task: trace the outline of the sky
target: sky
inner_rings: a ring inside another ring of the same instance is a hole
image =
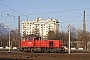
[[[89,31],[90,27],[89,28],[90,24],[90,0],[0,0],[0,22],[1,22],[8,26],[12,29],[17,29],[18,27],[18,16],[20,16],[20,23],[21,25],[22,21],[24,21],[28,19],[29,20],[34,20],[38,17],[41,17],[43,19],[53,18],[58,20],[60,25],[60,31],[67,31],[67,28],[70,23],[70,26],[75,28],[76,29],[83,29],[83,20],[84,10],[86,13],[86,30]],[[9,16],[7,15],[8,13],[9,15]]]

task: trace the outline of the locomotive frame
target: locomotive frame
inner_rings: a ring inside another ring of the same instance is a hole
[[[35,38],[30,40],[29,39],[23,40],[20,42],[20,51],[29,52],[33,52],[33,53],[37,52],[42,53],[61,53],[65,51],[64,45],[66,44],[61,40],[41,40],[40,37]]]

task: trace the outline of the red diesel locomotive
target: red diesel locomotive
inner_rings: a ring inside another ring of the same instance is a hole
[[[65,50],[64,47],[65,43],[61,40],[42,40],[38,37],[33,39],[31,38],[25,40],[21,40],[20,44],[20,48],[22,48],[19,50],[26,52],[48,52],[52,53],[56,52],[60,52],[60,53],[64,51]]]

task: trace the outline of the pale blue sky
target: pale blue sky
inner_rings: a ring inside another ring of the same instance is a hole
[[[10,28],[16,29],[18,25],[17,23],[18,21],[18,17],[20,14],[21,18],[21,23],[24,19],[25,21],[28,17],[28,20],[34,20],[38,17],[41,17],[43,19],[54,18],[59,20],[60,24],[60,30],[64,30],[67,31],[67,27],[70,23],[71,26],[76,28],[77,30],[78,28],[82,29],[83,25],[82,27],[83,23],[82,25],[83,16],[83,12],[85,9],[86,13],[86,25],[87,23],[86,27],[89,32],[90,30],[89,31],[90,27],[90,20],[89,22],[90,18],[90,1],[88,0],[0,0],[0,16],[2,13],[2,17],[0,17],[0,22],[2,22],[6,25],[8,26],[10,19],[10,17],[7,16],[7,14],[13,15],[11,18],[11,25]],[[15,16],[15,18],[12,17]]]

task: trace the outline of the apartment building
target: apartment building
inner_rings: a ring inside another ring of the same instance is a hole
[[[53,18],[49,19],[43,19],[39,17],[40,18],[36,18],[36,20],[27,20],[22,22],[22,36],[27,35],[34,34],[42,37],[42,39],[46,39],[47,37],[48,32],[50,31],[54,31],[55,33],[59,31],[59,23],[57,19],[51,19]]]

